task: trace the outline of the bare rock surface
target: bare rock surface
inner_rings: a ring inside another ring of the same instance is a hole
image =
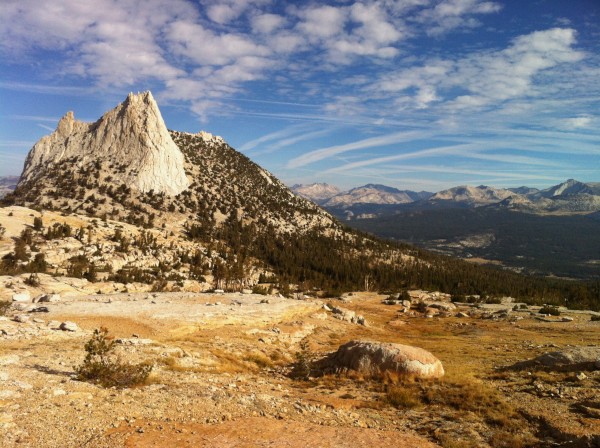
[[[60,302],[48,304],[49,313],[28,315],[44,317],[43,321],[15,322],[12,317],[23,312],[11,309],[0,321],[0,447],[92,447],[96,448],[210,446],[216,448],[262,446],[302,448],[306,446],[345,447],[392,447],[469,446],[496,448],[503,446],[553,446],[566,439],[591,447],[600,433],[597,392],[600,370],[577,372],[498,371],[496,367],[575,345],[582,339],[595,346],[600,342],[597,324],[584,315],[574,315],[574,321],[561,327],[527,317],[515,324],[502,320],[449,317],[426,319],[420,313],[414,316],[381,304],[383,296],[375,293],[355,293],[344,307],[369,319],[368,327],[332,318],[318,319],[324,303],[316,299],[288,300],[275,295],[123,292],[118,294],[63,295]],[[350,340],[393,342],[422,347],[441,358],[446,373],[443,381],[403,382],[394,385],[351,372],[295,379],[289,375],[298,359],[317,360]],[[121,360],[132,363],[149,362],[154,366],[148,385],[127,389],[109,389],[75,379],[75,369],[85,358],[84,346],[98,327],[103,326],[120,342],[113,347]],[[428,401],[412,409],[392,404],[388,393],[396,389],[401,397],[414,398],[427,394]],[[58,330],[61,322],[72,321],[80,328],[75,332]],[[499,416],[509,428],[488,421]],[[520,418],[516,411],[532,418]]]
[[[96,123],[86,123],[75,120],[73,112],[69,112],[59,121],[56,131],[37,142],[27,157],[20,183],[32,180],[50,165],[74,157],[81,165],[91,161],[103,162],[124,167],[119,171],[115,170],[113,178],[126,185],[136,187],[139,191],[161,193],[174,196],[186,189],[190,185],[184,170],[184,156],[170,136],[157,105],[150,92],[146,92],[136,95],[130,94],[123,103],[105,114]]]
[[[376,374],[388,371],[403,375],[414,376],[420,378],[440,378],[445,374],[441,361],[426,350],[416,347],[400,344],[365,341],[350,341],[340,347],[336,353],[330,358],[329,363],[333,366],[339,368],[346,368],[369,374]]]

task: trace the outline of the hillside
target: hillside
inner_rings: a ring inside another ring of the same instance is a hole
[[[268,279],[287,295],[293,287],[299,292],[317,290],[326,296],[357,289],[396,289],[408,287],[426,288],[465,294],[513,295],[530,301],[561,300],[566,294],[583,306],[593,306],[595,290],[525,278],[509,272],[479,268],[463,262],[433,255],[409,246],[388,243],[348,229],[310,201],[297,197],[275,177],[229,146],[223,139],[204,132],[193,134],[167,130],[151,93],[130,96],[121,104],[93,124],[77,122],[70,113],[60,121],[56,131],[36,144],[29,154],[22,178],[14,193],[5,197],[4,204],[55,212],[66,217],[33,215],[42,222],[22,222],[19,232],[11,234],[15,246],[4,245],[2,271],[10,274],[47,271],[95,279],[98,272],[115,282],[144,284],[151,288],[203,289],[213,287],[229,289],[255,286],[261,280]],[[56,259],[42,259],[50,249],[64,255]],[[2,222],[10,221],[16,210],[7,209]],[[67,223],[69,215],[76,218],[77,226]],[[161,168],[165,163],[172,167],[163,172]]]

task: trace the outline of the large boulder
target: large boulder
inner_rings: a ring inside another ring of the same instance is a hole
[[[389,372],[404,376],[411,376],[419,378],[441,378],[444,374],[442,362],[429,352],[421,348],[400,344],[365,341],[351,341],[341,346],[328,360],[329,366],[335,369],[351,369],[367,375],[376,375]]]
[[[562,371],[599,370],[600,370],[600,347],[570,347],[563,350],[550,352],[545,353],[531,360],[520,362],[512,366],[517,369],[524,368],[533,368],[538,367],[544,369]]]

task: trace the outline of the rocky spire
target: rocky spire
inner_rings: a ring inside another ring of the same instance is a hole
[[[174,196],[186,189],[189,185],[184,168],[184,156],[172,139],[167,129],[159,109],[151,93],[148,91],[137,95],[130,93],[123,103],[105,114],[95,123],[85,123],[75,120],[73,112],[69,112],[59,121],[56,131],[37,142],[31,150],[27,158],[22,176],[22,183],[37,177],[39,172],[62,160],[74,158],[78,164],[86,164],[92,162],[106,162],[106,166],[113,166],[115,172],[110,174],[116,181],[144,192],[152,191]]]

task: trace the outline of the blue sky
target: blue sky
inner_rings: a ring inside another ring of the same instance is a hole
[[[582,181],[600,181],[600,0],[543,0],[511,1],[453,0],[274,1],[266,0],[52,0],[2,0],[0,13],[0,175],[19,174],[27,152],[39,138],[52,131],[65,111],[74,110],[77,120],[94,121],[125,98],[128,92],[152,90],[169,128],[189,132],[204,130],[218,135],[290,185],[294,183],[328,182],[346,188],[376,182],[404,189],[436,191],[456,185],[526,186],[547,187],[572,177]]]

